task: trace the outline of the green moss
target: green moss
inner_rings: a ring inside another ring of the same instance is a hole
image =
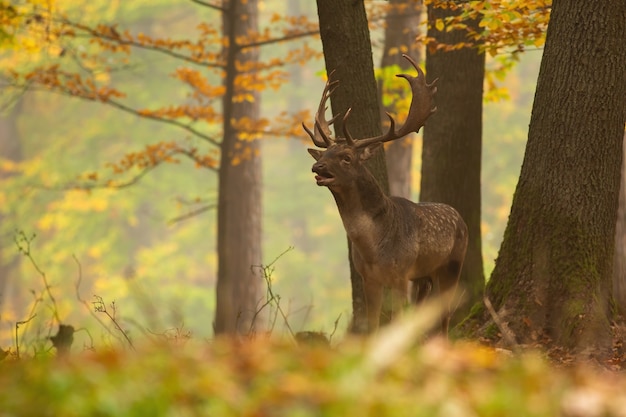
[[[494,339],[498,338],[499,333],[499,329],[495,323],[490,323],[486,328],[484,332],[485,337],[489,339]]]
[[[484,311],[484,302],[480,301],[474,304],[471,308],[467,317],[467,319],[471,319],[476,318],[482,315]]]

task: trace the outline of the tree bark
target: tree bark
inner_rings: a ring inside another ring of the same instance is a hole
[[[245,91],[253,97],[253,101],[233,101],[235,94],[242,92],[237,82],[238,78],[247,76],[237,72],[237,64],[258,60],[258,50],[253,48],[241,50],[237,44],[237,38],[258,31],[257,14],[257,0],[231,0],[223,16],[223,27],[228,43],[224,52],[227,63],[225,79],[226,91],[223,102],[224,122],[223,126],[224,136],[221,146],[221,159],[219,177],[218,216],[218,272],[216,294],[216,312],[214,328],[216,334],[247,334],[262,326],[256,314],[260,304],[262,278],[259,267],[262,261],[261,248],[261,162],[258,141],[241,141],[232,123],[243,117],[258,118],[260,101],[259,92]]]
[[[396,66],[410,73],[414,71],[412,65],[402,57],[403,52],[409,54],[416,62],[420,61],[419,45],[415,41],[420,27],[420,14],[422,7],[420,2],[411,3],[404,0],[390,0],[385,21],[385,34],[383,50],[381,61],[381,68]],[[404,138],[390,142],[385,147],[385,155],[390,195],[411,199],[412,161],[413,142],[417,135],[411,134]],[[380,116],[383,125],[389,125],[389,120],[385,112],[394,113],[398,111],[393,105],[385,106],[382,99],[384,92],[384,81],[381,77],[378,83]],[[381,325],[387,323],[391,319],[393,306],[388,302],[383,304],[383,308],[381,312]],[[402,95],[411,94],[403,82],[401,91],[395,91],[392,93],[402,99]],[[390,298],[390,294],[387,290],[386,300]],[[398,124],[403,121],[395,117]]]
[[[427,48],[426,55],[426,69],[429,79],[439,78],[436,99],[437,110],[426,123],[424,130],[420,200],[446,203],[457,209],[468,226],[469,240],[463,269],[460,279],[460,291],[465,302],[455,312],[453,323],[457,322],[467,314],[470,306],[482,299],[485,283],[482,254],[481,219],[481,180],[482,118],[483,87],[486,57],[475,48],[463,48],[449,52],[437,51]],[[428,16],[431,24],[427,34],[438,43],[452,45],[467,41],[465,30],[438,31],[433,22],[460,13],[449,9],[437,8],[432,2],[428,7]],[[466,25],[478,29],[478,20],[467,20]]]
[[[613,266],[613,291],[614,297],[618,311],[622,316],[626,315],[626,145],[626,133],[625,131],[623,142],[621,179],[618,211],[615,236],[615,248]]]
[[[407,53],[417,62],[421,61],[419,48],[415,40],[419,32],[420,15],[422,7],[420,2],[407,2],[403,0],[390,0],[385,25],[385,32],[384,47],[381,62],[382,68],[394,65],[408,71],[413,71],[411,64],[402,57],[402,53]],[[386,162],[389,181],[389,191],[391,195],[398,196],[411,199],[411,175],[413,142],[417,135],[411,134],[402,139],[390,142],[385,149]],[[397,110],[391,106],[385,106],[381,103],[380,108],[392,113]],[[388,124],[388,117],[382,111],[381,120]],[[382,98],[383,92],[382,79],[378,86]]]
[[[381,129],[376,81],[374,75],[371,42],[363,0],[317,0],[320,29],[327,73],[334,71],[333,78],[340,81],[340,87],[336,90],[331,99],[332,115],[343,114],[349,108],[353,108],[349,122],[350,130],[354,137],[368,137],[381,134]],[[361,277],[355,269],[349,255],[352,292],[353,316],[365,316],[366,310]],[[383,189],[388,193],[388,182],[383,151],[379,153],[369,160],[368,167]],[[342,132],[340,117],[335,123],[335,132]]]
[[[611,348],[609,323],[615,228],[619,193],[625,116],[624,112],[626,51],[623,47],[626,37],[626,2],[606,0],[583,2],[575,0],[554,0],[534,101],[525,156],[502,246],[486,292],[495,306],[508,312],[509,327],[523,342],[545,336],[564,348]]]

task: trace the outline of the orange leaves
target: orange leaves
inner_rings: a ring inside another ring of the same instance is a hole
[[[175,71],[173,76],[187,84],[194,89],[193,96],[196,99],[205,98],[212,99],[219,98],[225,94],[225,87],[221,85],[217,85],[217,86],[209,84],[207,78],[200,71],[185,67],[179,67]]]
[[[125,97],[125,94],[111,87],[100,85],[91,78],[83,79],[78,73],[72,73],[60,70],[58,63],[47,67],[41,67],[23,76],[24,80],[27,84],[39,86],[53,91],[60,92],[85,99],[96,101],[106,102],[113,98],[118,98]],[[15,81],[19,83],[20,75],[13,73]]]
[[[115,174],[120,174],[134,169],[145,170],[153,168],[162,163],[180,163],[180,160],[176,158],[176,155],[184,155],[195,161],[197,167],[203,167],[212,169],[216,168],[218,163],[216,158],[211,154],[200,154],[197,148],[183,146],[177,142],[172,141],[168,142],[161,142],[154,144],[148,145],[142,150],[138,152],[131,152],[125,155],[121,160],[116,163],[108,163],[107,166],[111,168]],[[88,178],[94,177],[94,174],[89,174]]]
[[[178,144],[174,142],[162,142],[155,144],[146,146],[142,152],[132,152],[127,154],[117,163],[108,163],[107,166],[112,168],[113,172],[117,174],[130,170],[132,168],[144,169],[153,167],[163,162],[179,163],[179,161],[172,157],[179,151]]]
[[[152,110],[148,109],[140,109],[136,111],[138,115],[155,119],[171,119],[188,118],[194,121],[200,120],[209,123],[216,123],[221,122],[221,114],[217,114],[213,108],[209,106],[197,105],[181,105],[177,106],[168,106]]]

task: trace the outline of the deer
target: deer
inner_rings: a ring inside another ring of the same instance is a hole
[[[387,142],[402,138],[412,132],[418,132],[430,115],[434,113],[433,97],[436,92],[436,80],[428,85],[423,71],[410,56],[403,54],[418,73],[417,77],[407,74],[396,74],[408,81],[413,95],[405,123],[397,129],[395,119],[387,112],[390,126],[385,134],[367,138],[353,138],[347,126],[351,108],[346,111],[342,119],[343,137],[333,138],[330,127],[340,115],[327,120],[325,115],[327,102],[340,82],[332,79],[334,71],[330,73],[314,118],[313,132],[302,122],[303,127],[315,146],[320,149],[309,148],[308,152],[316,161],[312,167],[317,185],[327,187],[334,197],[345,231],[352,244],[350,254],[355,268],[362,278],[366,313],[353,316],[351,332],[359,334],[375,333],[378,329],[384,288],[389,288],[394,299],[399,299],[403,308],[409,304],[419,304],[427,298],[454,292],[458,285],[468,243],[468,229],[460,214],[450,205],[432,202],[416,203],[402,197],[387,196],[365,163]],[[447,338],[452,308],[451,298],[442,305],[440,332]]]

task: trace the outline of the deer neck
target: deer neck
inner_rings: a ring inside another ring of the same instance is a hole
[[[343,223],[349,238],[356,243],[366,236],[372,237],[379,231],[376,226],[375,219],[380,219],[388,210],[390,201],[376,181],[372,174],[367,171],[360,175],[357,180],[348,187],[340,189],[330,189],[334,197]]]

